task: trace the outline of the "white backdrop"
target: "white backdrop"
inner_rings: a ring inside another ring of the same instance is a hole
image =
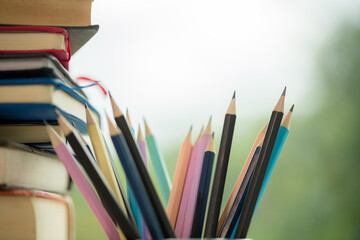
[[[99,33],[72,58],[70,67],[72,76],[88,76],[101,81],[112,93],[123,110],[129,107],[133,122],[137,125],[145,115],[161,146],[177,142],[184,137],[190,125],[194,124],[196,134],[202,124],[206,123],[209,116],[213,115],[215,129],[219,139],[224,115],[233,91],[237,90],[237,99],[238,123],[247,124],[260,117],[267,119],[285,84],[288,88],[286,110],[292,103],[296,104],[295,115],[305,114],[309,103],[315,107],[321,98],[315,96],[315,92],[320,92],[315,81],[316,65],[316,54],[319,48],[340,21],[344,19],[350,20],[358,14],[360,1],[342,0],[301,1],[267,0],[251,1],[140,1],[94,0],[91,23],[100,25]],[[97,89],[87,90],[93,103],[100,109],[109,104]]]

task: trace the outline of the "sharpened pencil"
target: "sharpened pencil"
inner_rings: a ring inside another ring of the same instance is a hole
[[[156,175],[160,188],[163,201],[165,203],[165,207],[167,206],[170,193],[170,190],[172,186],[171,182],[165,162],[159,150],[159,148],[154,136],[149,127],[148,124],[144,118],[146,141],[146,142],[152,163],[153,164]]]
[[[123,135],[119,129],[114,125],[107,116],[109,128],[111,138],[116,151],[118,155],[125,172],[128,182],[137,201],[137,203],[145,220],[149,230],[153,239],[160,239],[164,238],[161,228],[160,224],[157,218],[154,210],[151,205],[151,203],[145,188],[135,164],[133,160],[130,152]]]
[[[135,197],[130,186],[127,189],[128,197],[130,205],[131,208],[137,225],[140,232],[142,234],[142,220],[141,212],[138,205]],[[135,137],[135,130],[132,124],[132,123],[128,109],[127,107],[126,109],[126,119],[130,129],[132,136]],[[143,234],[142,237],[144,238]]]
[[[110,98],[114,116],[115,122],[122,132],[126,142],[134,161],[141,178],[151,202],[153,208],[160,223],[165,238],[175,238],[175,234],[173,229],[166,215],[165,211],[153,184],[146,168],[141,154],[132,135],[128,125],[123,114],[120,109],[117,105],[112,97],[109,92]]]
[[[201,238],[203,229],[203,226],[206,210],[210,186],[212,172],[215,155],[214,136],[214,132],[210,141],[205,151],[202,168],[199,185],[197,197],[192,226],[191,238]]]
[[[199,152],[200,148],[201,137],[203,133],[203,127],[202,127],[198,136],[193,146],[187,173],[183,192],[180,204],[178,215],[176,222],[175,229],[175,233],[177,237],[182,238],[182,232],[184,224],[187,218],[187,207],[188,201],[190,194],[192,182],[194,166],[195,166],[197,157]]]
[[[235,233],[235,238],[245,238],[247,234],[255,208],[257,201],[267,169],[271,155],[278,133],[283,115],[284,109],[284,103],[286,90],[286,86],[282,94],[271,115],[267,130],[264,139],[258,162],[255,168],[246,198],[245,199],[244,205],[242,213],[240,217],[239,223]]]
[[[126,215],[127,215],[126,207],[125,206],[116,177],[115,176],[113,169],[107,150],[107,148],[98,124],[97,121],[85,103],[85,108],[87,127],[88,133],[95,153],[96,159],[99,165],[101,171],[105,177],[116,197],[120,206]],[[119,230],[121,239],[125,237],[120,228]]]
[[[258,161],[259,156],[262,146],[262,142],[260,142],[256,148],[254,152],[249,165],[247,169],[238,191],[231,207],[227,216],[225,220],[222,228],[220,232],[219,237],[224,238],[230,238],[233,231],[235,227],[241,213],[243,205],[246,195],[246,190],[248,190],[249,183],[251,182],[251,177]]]
[[[293,112],[294,106],[293,104],[291,108],[289,111],[284,118],[284,119],[281,124],[275,143],[273,151],[270,158],[269,163],[261,189],[258,199],[256,207],[254,212],[254,214],[256,210],[259,203],[264,192],[271,175],[274,169],[275,165],[283,147],[288,135],[290,131],[290,123],[292,114]]]
[[[192,125],[184,141],[181,146],[179,154],[176,168],[173,181],[173,186],[171,190],[168,204],[167,209],[167,215],[173,227],[175,227],[176,221],[178,214],[184,187],[190,159],[192,148],[192,143],[191,139],[192,131]]]
[[[75,159],[61,138],[51,126],[46,124],[47,131],[54,149],[59,158],[63,163],[69,174],[79,189],[81,193],[96,217],[109,239],[113,239],[116,240],[120,239],[119,234],[112,220],[106,211],[87,180],[77,163]]]
[[[207,238],[212,238],[216,237],[216,233],[221,204],[225,183],[228,164],[231,149],[232,141],[235,125],[236,118],[235,95],[235,91],[227,111],[224,122],[221,140],[218,155],[215,171],[209,206],[205,228],[204,237]]]
[[[267,123],[261,130],[258,134],[249,153],[241,171],[239,176],[231,193],[227,202],[219,219],[218,225],[217,227],[217,231],[216,235],[218,236],[226,218],[237,194],[244,177],[252,158],[256,148],[258,145],[263,139],[267,128]]]
[[[148,169],[148,166],[147,151],[145,139],[143,135],[139,124],[138,128],[137,143],[143,157],[146,168]],[[147,228],[146,223],[142,216],[141,220],[142,226],[142,237],[145,239],[149,239],[149,232]]]
[[[78,160],[86,172],[93,184],[105,208],[115,223],[119,225],[127,239],[133,239],[140,238],[140,234],[136,226],[131,223],[127,218],[116,199],[116,198],[105,178],[99,169],[97,165],[95,165],[95,161],[77,133],[59,111],[55,110],[57,116],[57,120],[66,138],[70,144],[78,159]]]
[[[188,198],[187,208],[186,212],[187,212],[186,222],[185,220],[182,232],[182,237],[190,238],[191,234],[192,227],[197,198],[200,179],[203,163],[205,151],[212,137],[211,132],[212,134],[211,125],[211,116],[201,138],[199,151],[193,166],[191,166],[193,171],[192,172],[191,187]]]

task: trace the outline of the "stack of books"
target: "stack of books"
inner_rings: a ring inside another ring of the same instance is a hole
[[[86,103],[95,116],[99,119],[99,114],[88,101],[86,96],[68,73],[70,57],[97,33],[99,25],[91,25],[91,10],[92,0],[0,0],[0,160],[0,239],[74,239],[73,213],[71,199],[68,195],[70,188],[71,180],[65,167],[54,152],[44,124],[44,120],[53,126],[58,133],[62,135],[56,119],[55,110],[59,111],[71,122],[75,124],[80,132],[86,133],[84,104]]]

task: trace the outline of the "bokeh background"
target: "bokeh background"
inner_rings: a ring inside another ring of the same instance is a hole
[[[195,136],[211,114],[218,147],[224,115],[233,91],[237,90],[237,121],[223,199],[225,203],[236,180],[256,135],[266,122],[284,86],[288,87],[286,99],[286,112],[294,102],[295,106],[291,130],[272,177],[252,222],[248,236],[255,240],[270,239],[359,239],[360,233],[359,175],[360,163],[359,154],[360,126],[360,2],[353,0],[285,1],[281,0],[235,1],[131,1],[97,0],[93,2],[92,23],[101,25],[98,34],[73,57],[71,63],[71,73],[74,77],[87,76],[100,81],[111,93],[124,111],[128,106],[135,127],[139,122],[143,128],[142,117],[146,118],[162,150],[171,178],[174,174],[179,147],[189,128],[193,123]],[[77,239],[106,239],[105,235],[77,189],[74,185],[72,193],[75,206]],[[103,112],[111,113],[108,99],[96,88],[86,90],[92,102]],[[106,136],[107,126],[103,123],[102,127]],[[124,182],[121,166],[117,166]]]

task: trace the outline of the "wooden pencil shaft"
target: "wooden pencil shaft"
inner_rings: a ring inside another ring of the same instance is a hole
[[[257,147],[255,150],[248,168],[246,172],[243,180],[237,193],[228,215],[224,222],[222,229],[221,229],[219,237],[224,238],[229,238],[231,235],[236,224],[237,220],[240,215],[242,208],[241,203],[244,199],[244,194],[249,182],[259,158],[260,150],[261,152],[261,147]]]
[[[116,123],[122,132],[139,173],[142,181],[149,196],[151,203],[160,223],[165,238],[175,238],[174,230],[173,230],[167,217],[158,195],[157,194],[155,188],[153,184],[146,168],[139,150],[132,135],[126,120],[122,114],[120,117],[116,117],[115,120]]]
[[[192,144],[188,141],[184,141],[182,144],[179,155],[175,172],[173,180],[173,186],[170,193],[169,202],[167,208],[167,214],[171,223],[173,227],[175,227],[176,221],[178,214],[179,210],[185,182],[189,164],[190,157],[192,149]]]
[[[165,206],[167,206],[170,193],[170,190],[172,186],[171,182],[165,162],[160,152],[156,141],[154,135],[149,135],[147,136],[146,137],[146,142],[150,156],[158,181]]]
[[[213,169],[213,164],[215,156],[215,153],[211,151],[206,151],[204,155],[203,165],[201,173],[197,198],[196,206],[192,225],[191,238],[201,238],[206,209],[207,205],[208,196],[210,185],[212,169]]]
[[[128,239],[136,239],[140,237],[138,230],[133,226],[135,225],[130,224],[125,215],[122,211],[113,193],[110,189],[110,187],[96,165],[94,165],[94,161],[91,156],[87,149],[78,137],[74,133],[70,133],[69,135],[65,136],[75,153],[80,163],[84,169],[91,180],[97,192],[103,203],[105,208],[113,219],[121,228],[123,232]]]
[[[237,227],[235,235],[236,238],[245,238],[247,234],[255,208],[256,204],[261,188],[269,162],[271,155],[276,139],[280,126],[283,115],[283,113],[279,112],[273,111],[270,119],[268,128],[267,129],[257,165],[256,165],[252,179],[251,185],[249,186],[249,190],[244,203],[243,211],[240,218],[238,227]]]
[[[225,183],[228,164],[230,154],[233,135],[236,118],[236,115],[226,114],[223,129],[219,151],[216,166],[213,183],[210,200],[204,235],[205,238],[211,238],[216,237],[216,233],[221,204],[224,188]]]
[[[110,161],[110,157],[109,156],[106,148],[104,139],[102,135],[99,127],[95,124],[88,124],[87,127],[88,132],[92,145],[94,149],[95,155],[98,161],[100,169],[115,195],[123,211],[126,211],[125,205],[122,198],[119,188],[118,183],[116,179],[114,170]]]
[[[141,180],[140,176],[134,163],[132,159],[131,160],[131,155],[124,139],[123,134],[112,135],[111,137],[116,151],[118,155],[124,169],[128,182],[137,201],[138,205],[150,231],[153,239],[159,239],[164,238],[159,222],[157,218],[154,210],[151,206],[150,200],[146,192],[144,185]]]

